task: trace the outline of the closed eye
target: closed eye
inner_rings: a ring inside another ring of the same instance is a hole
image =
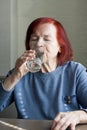
[[[45,41],[51,41],[51,39],[49,38],[44,38]]]
[[[37,41],[38,39],[38,37],[34,36],[30,38],[30,41]]]

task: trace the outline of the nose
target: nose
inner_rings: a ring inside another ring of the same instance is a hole
[[[37,42],[37,47],[43,46],[43,42],[42,38],[39,38]]]

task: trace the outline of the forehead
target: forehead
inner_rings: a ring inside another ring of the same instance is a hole
[[[49,23],[43,23],[45,24],[41,24],[36,27],[34,31],[34,33],[40,33],[50,35],[52,34],[53,36],[53,34],[56,35],[56,31],[57,31],[55,26],[53,24]]]

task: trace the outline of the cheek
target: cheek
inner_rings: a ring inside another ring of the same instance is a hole
[[[29,45],[30,45],[30,49],[34,49],[35,47],[35,43],[34,42],[30,42]]]
[[[58,54],[59,50],[59,47],[57,46],[51,45],[52,46],[47,45],[49,46],[46,46],[46,51],[52,54]]]
[[[59,50],[52,47],[48,47],[50,48],[46,48],[46,57],[52,58],[57,56],[58,52],[58,51]]]

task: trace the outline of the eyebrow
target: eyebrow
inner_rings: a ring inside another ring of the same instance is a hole
[[[30,35],[32,36],[38,36],[34,33],[32,34]]]
[[[51,37],[49,34],[47,35],[43,35],[46,37]]]

